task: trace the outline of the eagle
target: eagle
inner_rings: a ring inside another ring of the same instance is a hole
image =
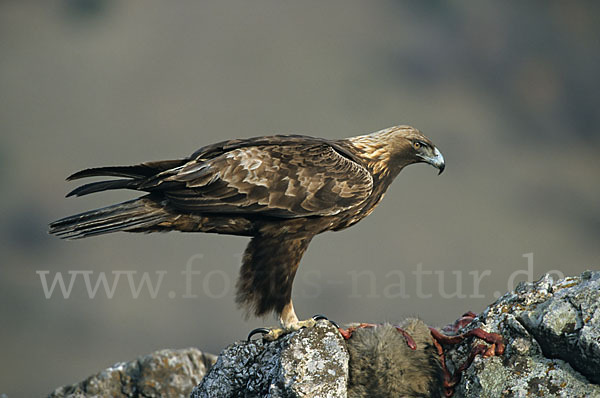
[[[370,214],[383,198],[388,187],[403,168],[414,163],[428,163],[442,172],[446,166],[442,154],[426,136],[413,127],[402,125],[388,128],[369,134],[335,140],[299,135],[277,135],[225,141],[203,147],[184,159],[145,162],[137,165],[102,167],[86,169],[69,176],[67,180],[101,176],[114,178],[89,183],[72,190],[67,196],[81,196],[107,190],[128,189],[147,193],[139,198],[64,218],[51,223],[49,232],[61,238],[76,239],[120,231],[133,232],[154,232],[171,231],[215,233],[251,237],[243,255],[239,278],[236,284],[236,303],[250,314],[261,317],[273,312],[279,318],[280,328],[269,331],[270,338],[314,324],[314,320],[298,321],[292,301],[292,285],[299,264],[313,237],[325,231],[338,231],[352,226]]]

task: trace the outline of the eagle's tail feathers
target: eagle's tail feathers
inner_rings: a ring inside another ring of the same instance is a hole
[[[66,197],[75,196],[81,196],[86,195],[97,192],[109,190],[124,189],[135,189],[139,185],[139,181],[128,179],[119,179],[117,180],[111,180],[95,182],[86,184],[78,187],[67,194]]]
[[[155,174],[156,171],[146,166],[140,165],[134,166],[115,166],[91,168],[79,171],[67,177],[68,181],[89,177],[108,176],[132,178],[148,177]]]
[[[107,176],[140,179],[151,177],[161,172],[181,165],[185,163],[188,159],[178,159],[176,160],[168,160],[148,162],[131,166],[113,166],[90,168],[79,171],[67,177],[67,181],[90,177]]]
[[[67,217],[51,223],[49,233],[56,235],[64,239],[76,239],[119,231],[125,231],[140,230],[147,227],[155,226],[168,219],[168,213],[154,202],[144,197]]]

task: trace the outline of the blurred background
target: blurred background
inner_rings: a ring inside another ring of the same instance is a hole
[[[2,187],[0,219],[0,392],[12,397],[42,395],[63,384],[76,382],[118,361],[126,361],[158,349],[194,346],[214,354],[255,327],[276,324],[273,318],[246,320],[234,303],[234,285],[246,238],[175,233],[146,235],[116,234],[67,243],[46,234],[48,221],[137,196],[133,192],[113,192],[66,200],[63,195],[77,185],[63,181],[71,173],[91,166],[135,164],[142,161],[185,157],[203,145],[226,139],[288,132],[336,139],[370,132],[398,124],[412,124],[431,138],[443,152],[447,166],[443,176],[424,164],[404,169],[375,213],[351,229],[315,237],[300,267],[294,287],[294,301],[300,318],[322,313],[339,322],[382,322],[417,315],[434,326],[451,322],[467,310],[480,311],[518,281],[540,278],[546,271],[569,276],[600,267],[600,111],[600,3],[591,1],[475,1],[301,1],[118,1],[114,0],[10,1],[0,1],[0,183]],[[92,288],[102,274],[111,282],[121,273],[110,299],[102,287],[91,298],[81,271],[87,271]],[[137,288],[145,273],[157,289],[132,292],[128,277]],[[74,274],[72,289],[65,299],[58,283],[50,289],[56,275],[63,277],[67,289]],[[186,280],[182,272],[187,268],[199,273]]]

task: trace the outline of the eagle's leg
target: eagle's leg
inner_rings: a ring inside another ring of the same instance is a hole
[[[298,320],[294,309],[292,299],[283,308],[283,309],[279,316],[280,328],[265,329],[269,331],[263,335],[263,339],[270,341],[276,340],[282,336],[305,327],[313,327],[319,318],[317,316],[304,320]]]
[[[280,319],[281,324],[279,328],[258,328],[251,331],[248,336],[247,339],[249,342],[255,334],[261,334],[263,339],[268,341],[272,341],[276,340],[282,336],[289,333],[296,331],[303,328],[312,327],[316,325],[319,320],[326,320],[330,322],[337,328],[339,328],[337,324],[333,321],[329,320],[322,315],[316,315],[309,319],[300,321],[296,317],[296,321],[290,324],[284,325]]]
[[[279,317],[280,324],[282,328],[290,328],[294,325],[298,323],[299,321],[295,312],[292,299],[284,306],[282,311]]]
[[[262,333],[265,340],[274,340],[286,334],[304,327],[313,327],[318,320],[325,317],[317,316],[307,320],[300,321],[296,315],[292,300],[292,285],[295,274],[301,259],[309,244],[312,236],[288,237],[274,236],[264,233],[254,237],[249,244],[244,254],[238,285],[237,300],[239,304],[248,308],[258,316],[263,316],[270,312],[277,314],[279,318],[280,328],[269,329],[265,328],[256,329],[250,333],[249,338],[256,333]]]

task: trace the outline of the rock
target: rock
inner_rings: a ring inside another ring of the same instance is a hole
[[[50,394],[50,398],[68,397],[188,397],[194,386],[199,383],[216,359],[215,355],[203,353],[195,348],[176,350],[161,350],[126,363],[119,363],[77,384],[61,387]]]
[[[379,390],[380,396],[395,396],[400,391],[408,397],[436,396],[440,390],[431,389],[425,394],[422,387],[415,388],[420,377],[426,383],[439,384],[436,353],[428,343],[425,325],[418,321],[407,321],[402,326],[415,339],[417,350],[406,349],[407,339],[395,334],[389,325],[372,330],[359,330],[347,342],[330,322],[322,320],[314,327],[291,333],[274,342],[256,341],[234,343],[225,349],[218,358],[195,349],[158,351],[132,362],[118,364],[75,385],[60,387],[50,397],[182,397],[191,394],[191,398],[250,397],[368,397]],[[580,276],[556,280],[547,275],[535,283],[522,283],[513,291],[505,294],[462,329],[460,333],[479,327],[488,332],[501,334],[507,344],[503,355],[484,358],[478,355],[464,372],[453,397],[600,397],[600,271],[587,271]],[[474,346],[484,343],[477,338],[469,337],[459,344],[444,346],[447,367],[451,372],[462,365]],[[428,360],[430,375],[410,375],[412,363],[421,363],[415,368],[422,369]],[[411,382],[411,390],[399,390]]]
[[[523,283],[490,306],[460,333],[479,327],[489,332],[502,334],[506,344],[504,355],[486,358],[478,356],[464,373],[455,390],[454,397],[600,397],[600,388],[597,384],[600,376],[600,272],[587,272],[578,277],[554,280],[549,275],[534,283]],[[252,341],[233,344],[223,351],[216,364],[192,394],[192,398],[209,397],[367,397],[377,389],[393,386],[403,378],[413,381],[416,376],[406,378],[406,367],[401,370],[404,361],[414,362],[414,351],[402,349],[404,341],[396,335],[387,333],[384,326],[377,332],[363,332],[381,337],[381,343],[370,343],[379,350],[400,350],[380,361],[366,359],[341,338],[334,327],[322,320],[314,329],[307,329],[292,333],[275,342]],[[464,362],[475,344],[483,344],[478,338],[467,338],[460,344],[445,347],[446,363],[451,372]],[[406,396],[431,396],[420,392],[415,392]],[[349,368],[351,377],[346,376]]]
[[[466,330],[479,326],[489,332],[501,333],[507,345],[503,357],[476,358],[471,367],[464,372],[461,382],[456,388],[455,397],[600,397],[600,304],[600,272],[587,271],[580,276],[556,280],[548,275],[533,283],[520,283],[514,291],[507,293],[486,309]],[[455,368],[464,358],[471,342],[467,341],[447,352],[447,365]]]
[[[191,397],[197,398],[262,397],[281,398],[310,397],[326,397],[335,398],[347,396],[348,366],[349,355],[343,339],[337,329],[329,321],[318,321],[315,327],[301,330],[284,336],[273,342],[257,340],[232,344],[221,353],[216,363],[202,381],[193,391]]]
[[[303,329],[285,336],[274,342],[259,340],[238,342],[231,345],[222,352],[216,363],[192,394],[191,398],[262,397],[278,398],[319,397],[346,397],[357,398],[397,396],[410,397],[441,397],[442,376],[440,364],[428,328],[421,320],[409,319],[401,326],[413,337],[417,347],[416,351],[408,347],[406,339],[391,325],[374,328],[356,329],[349,340],[344,340],[337,328],[327,321],[319,321],[314,328]]]

